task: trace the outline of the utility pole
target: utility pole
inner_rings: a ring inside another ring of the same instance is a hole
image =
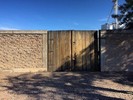
[[[118,17],[118,0],[112,0],[114,4],[114,16],[113,14],[115,21],[115,29],[118,29],[119,28],[118,24],[119,26]]]

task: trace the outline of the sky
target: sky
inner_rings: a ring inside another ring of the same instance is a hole
[[[112,7],[113,5],[112,0],[0,0],[0,29],[3,30],[96,30],[100,29],[102,24],[106,23]],[[123,4],[126,1],[124,0],[119,0],[119,5]],[[109,22],[111,22],[114,20],[110,18]]]

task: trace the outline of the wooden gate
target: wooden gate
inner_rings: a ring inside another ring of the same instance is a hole
[[[48,34],[48,71],[92,71],[92,70],[94,71],[98,69],[97,63],[98,61],[98,47],[97,32],[95,31],[49,31]]]

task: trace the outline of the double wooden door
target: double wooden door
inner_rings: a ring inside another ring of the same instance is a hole
[[[97,32],[95,31],[49,31],[48,34],[48,71],[91,71],[97,69],[97,57],[98,59],[97,50],[98,46],[97,37]]]

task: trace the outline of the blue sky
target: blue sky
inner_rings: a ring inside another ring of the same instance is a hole
[[[29,30],[73,30],[71,29],[78,30],[91,30],[100,29],[102,24],[106,23],[111,9],[113,4],[112,1],[113,0],[0,0],[0,29],[10,29]],[[119,0],[119,4],[121,4],[125,1],[123,0]],[[110,22],[112,22],[112,19],[110,19]]]

